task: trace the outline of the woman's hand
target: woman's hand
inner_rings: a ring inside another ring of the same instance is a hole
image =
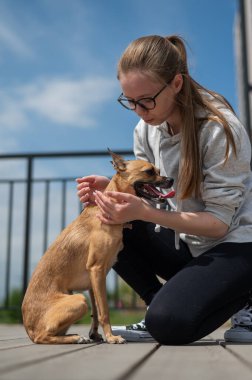
[[[81,202],[87,204],[94,203],[95,199],[94,197],[94,193],[96,190],[100,191],[104,191],[110,181],[108,177],[95,175],[91,175],[89,176],[84,177],[80,178],[77,178],[76,181],[78,183],[77,188],[77,194]]]
[[[123,193],[112,191],[107,191],[104,193],[97,191],[94,193],[95,197],[95,201],[100,210],[98,216],[101,221],[106,224],[123,224],[137,219],[141,220],[145,210],[150,207],[144,200],[136,196],[127,193]]]

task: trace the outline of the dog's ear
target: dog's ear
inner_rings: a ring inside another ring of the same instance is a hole
[[[108,148],[109,153],[111,156],[113,160],[111,162],[114,168],[117,172],[125,171],[126,169],[126,161],[119,155],[113,152]]]

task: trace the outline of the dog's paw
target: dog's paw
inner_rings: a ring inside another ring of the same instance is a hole
[[[92,343],[92,340],[88,338],[81,336],[76,343],[79,344],[87,344]]]
[[[122,344],[126,343],[126,340],[119,335],[116,336],[112,335],[106,338],[107,343],[114,344]]]
[[[92,341],[98,342],[102,342],[104,341],[102,335],[97,332],[90,332],[89,336]]]

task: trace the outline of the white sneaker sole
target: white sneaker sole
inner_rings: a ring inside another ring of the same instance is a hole
[[[129,342],[156,342],[154,338],[146,331],[128,330],[127,330],[124,328],[117,327],[113,328],[112,326],[112,331],[114,335],[120,335]]]

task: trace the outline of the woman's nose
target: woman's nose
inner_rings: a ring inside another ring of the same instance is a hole
[[[134,111],[135,111],[138,116],[142,118],[144,114],[145,116],[148,111],[148,110],[145,109],[138,104],[136,104],[136,107]]]

